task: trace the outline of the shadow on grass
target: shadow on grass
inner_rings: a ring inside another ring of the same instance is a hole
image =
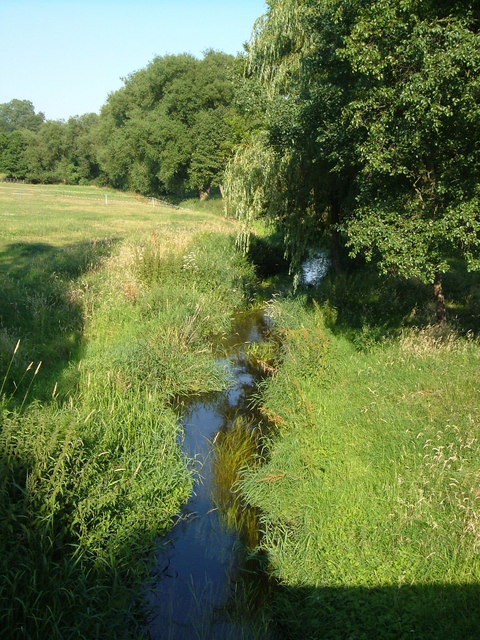
[[[8,245],[0,255],[0,377],[2,381],[17,340],[21,339],[21,345],[10,372],[5,389],[11,395],[22,376],[24,385],[30,380],[29,375],[24,376],[25,370],[29,363],[42,361],[42,376],[38,376],[39,382],[29,393],[29,399],[42,396],[54,383],[62,370],[70,361],[78,358],[81,345],[84,322],[82,308],[73,286],[78,278],[98,265],[102,259],[109,255],[118,239],[108,239],[100,241],[83,242],[59,248],[46,243],[15,243]],[[21,388],[15,395],[21,395]]]
[[[473,640],[480,637],[480,584],[451,585],[433,584],[396,587],[357,588],[353,587],[325,588],[304,587],[294,588],[279,586],[273,596],[271,605],[275,630],[274,637],[295,640],[400,640],[411,638],[418,640]]]
[[[225,640],[341,640],[477,640],[480,636],[480,584],[420,584],[404,586],[340,587],[288,586],[268,578],[262,567],[268,566],[268,557],[256,553],[241,567],[231,588],[232,595],[222,612],[216,612],[217,617],[225,615],[233,623]],[[161,640],[160,636],[151,640]]]
[[[269,557],[261,551],[251,555],[238,574],[225,610],[238,632],[228,636],[228,640],[349,640],[477,640],[480,636],[480,584],[417,584],[400,586],[344,587],[287,586],[268,576]]]
[[[273,276],[284,275],[288,274],[289,266],[288,260],[285,257],[285,249],[281,234],[277,232],[265,237],[251,235],[247,256],[250,262],[254,265],[257,275],[262,279],[269,278]]]
[[[345,335],[359,344],[364,340],[371,342],[393,334],[407,326],[420,327],[435,323],[435,305],[432,285],[427,285],[416,279],[408,279],[382,274],[374,263],[367,263],[360,257],[351,260],[343,249],[338,259],[342,271],[336,273],[332,271],[316,286],[300,286],[295,294],[305,295],[324,306],[327,324],[334,333]],[[468,271],[463,257],[453,257],[450,261],[450,271],[444,275],[443,284],[446,299],[449,324],[461,334],[472,332],[477,335],[480,331],[480,273]],[[256,269],[259,279],[275,278],[274,288],[270,287],[264,292],[267,297],[279,289],[292,296],[292,278],[288,275],[288,260],[284,257],[285,247],[280,233],[274,232],[266,236],[251,236],[248,257]]]
[[[316,290],[312,290],[312,299],[325,305],[327,322],[334,333],[346,334],[350,337],[358,336],[358,333],[367,331],[372,338],[390,334],[407,325],[426,325],[433,317],[433,298],[428,287],[419,282],[380,275],[373,268],[364,266],[338,274],[330,273]]]
[[[223,217],[224,215],[224,200],[221,195],[219,188],[213,188],[209,197],[205,199],[200,199],[198,191],[192,191],[182,194],[176,194],[170,193],[159,197],[160,200],[171,205],[184,209],[189,209]]]
[[[327,325],[334,333],[344,335],[361,347],[395,334],[405,327],[424,327],[435,323],[435,307],[432,287],[414,279],[409,280],[380,274],[372,265],[358,264],[339,274],[331,273],[317,286],[305,290],[311,299],[324,307]],[[464,265],[459,263],[444,277],[444,285],[448,314],[448,321],[452,328],[462,334],[469,332],[480,333],[480,274],[468,273]]]

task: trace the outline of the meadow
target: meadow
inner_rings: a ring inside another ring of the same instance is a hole
[[[259,549],[268,559],[271,574],[280,586],[273,591],[270,616],[284,637],[299,639],[453,639],[478,638],[480,631],[480,556],[479,383],[480,347],[472,333],[463,336],[452,329],[427,326],[397,326],[396,332],[388,331],[378,311],[378,326],[373,326],[374,301],[369,307],[371,327],[350,308],[350,322],[344,308],[331,306],[339,280],[332,276],[321,291],[274,298],[270,308],[281,345],[273,375],[264,384],[257,402],[271,428],[262,448],[262,464],[243,472],[241,487],[247,501],[260,510],[263,535]],[[366,275],[362,285],[356,276],[344,277],[345,303],[354,308],[367,294]],[[375,298],[380,308],[382,299],[377,288]],[[404,296],[397,298],[406,312]]]
[[[4,638],[98,638],[141,637],[143,624],[140,603],[155,539],[166,529],[191,490],[191,476],[180,449],[175,400],[180,394],[193,394],[224,387],[227,375],[214,363],[212,339],[228,330],[233,310],[245,304],[253,279],[253,269],[233,250],[232,223],[215,214],[163,207],[110,192],[107,205],[104,192],[91,187],[70,188],[9,184],[0,186],[1,248],[0,364],[1,370],[0,496],[1,557],[0,622]]]
[[[0,624],[6,638],[140,638],[144,632],[143,590],[148,580],[154,543],[170,525],[191,491],[192,477],[181,451],[176,399],[223,388],[229,381],[216,362],[218,339],[230,331],[232,314],[259,295],[275,323],[269,342],[249,347],[249,357],[269,372],[254,401],[264,426],[257,430],[241,424],[224,443],[219,437],[215,453],[225,492],[215,497],[220,506],[231,498],[230,484],[239,507],[228,514],[237,526],[245,526],[242,505],[248,502],[260,520],[261,537],[251,536],[251,558],[267,571],[252,599],[260,602],[269,635],[303,639],[473,639],[480,635],[479,419],[478,282],[459,267],[446,282],[451,324],[441,330],[428,324],[433,304],[420,283],[380,279],[363,269],[328,278],[320,287],[291,293],[288,279],[270,276],[285,266],[276,237],[270,239],[266,227],[251,241],[249,257],[258,269],[234,249],[236,224],[218,214],[218,204],[180,202],[176,209],[123,193],[88,187],[1,184],[0,293],[0,419]]]
[[[153,204],[151,199],[106,188],[87,186],[41,185],[6,183],[0,183],[0,215],[2,223],[2,233],[0,239],[3,261],[8,260],[8,253],[4,249],[11,243],[45,241],[57,247],[101,239],[125,238],[143,231],[148,233],[154,229],[158,232],[165,230],[170,234],[187,232],[190,220],[203,225],[206,230],[226,229],[230,224],[219,216],[213,216],[204,203],[198,203],[202,210],[186,210],[194,204],[191,200],[185,202],[180,200],[181,212],[172,207]]]

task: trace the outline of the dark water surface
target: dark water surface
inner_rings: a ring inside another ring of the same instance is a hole
[[[224,516],[215,503],[214,495],[223,488],[216,486],[218,475],[214,468],[213,443],[218,433],[231,429],[238,415],[251,416],[251,398],[262,375],[261,371],[252,366],[244,355],[249,344],[262,341],[269,328],[269,321],[261,310],[238,314],[233,331],[226,346],[228,356],[221,363],[230,370],[234,382],[230,388],[188,404],[184,416],[184,452],[190,458],[195,458],[200,467],[200,477],[195,486],[193,495],[183,509],[181,517],[158,552],[154,583],[147,602],[153,614],[149,629],[152,640],[192,640],[196,639],[233,640],[257,637],[247,613],[239,613],[238,599],[242,599],[239,591],[244,588],[245,574],[251,580],[262,581],[262,576],[248,570],[248,555],[241,532],[227,527]]]

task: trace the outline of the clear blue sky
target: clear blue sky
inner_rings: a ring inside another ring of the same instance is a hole
[[[210,48],[234,54],[242,50],[243,43],[249,40],[255,19],[266,11],[265,0],[8,0],[0,0],[0,104],[16,98],[31,100],[37,112],[42,110],[48,119],[59,119],[90,112],[98,112],[109,94],[122,86],[121,78],[145,66],[158,54],[189,52],[200,58],[203,51]]]

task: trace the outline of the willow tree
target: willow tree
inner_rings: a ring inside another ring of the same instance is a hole
[[[340,232],[352,255],[361,253],[384,270],[434,285],[438,323],[446,318],[441,276],[449,270],[452,258],[461,254],[471,270],[479,267],[480,88],[478,71],[480,67],[479,0],[271,0],[267,14],[257,22],[247,58],[246,73],[263,86],[264,126],[244,144],[229,167],[227,185],[232,206],[247,224],[252,216],[265,216],[282,227],[295,264],[304,247],[326,236],[338,244]]]
[[[245,74],[256,91],[260,91],[262,98],[255,103],[263,110],[262,126],[256,129],[240,148],[227,169],[226,186],[229,207],[243,220],[247,231],[253,217],[264,216],[283,231],[287,249],[295,270],[303,253],[308,246],[330,241],[335,259],[339,241],[336,224],[341,221],[351,190],[354,167],[348,155],[347,132],[336,125],[343,105],[347,103],[351,84],[349,65],[337,55],[338,45],[343,35],[348,33],[351,11],[337,12],[333,3],[310,0],[271,0],[267,14],[257,21],[245,61]]]

